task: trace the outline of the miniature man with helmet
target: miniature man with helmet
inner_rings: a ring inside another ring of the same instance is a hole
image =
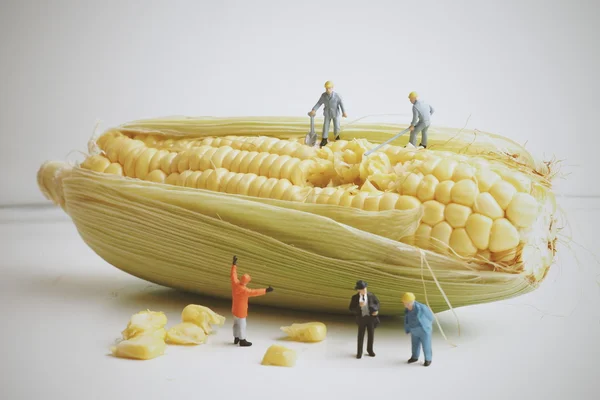
[[[318,101],[308,114],[310,116],[314,116],[322,104],[324,107],[324,122],[320,147],[325,146],[328,142],[328,135],[331,122],[333,120],[335,140],[339,140],[340,120],[340,110],[342,117],[347,118],[342,99],[338,93],[333,91],[333,82],[327,81],[324,86],[326,90],[320,97]]]

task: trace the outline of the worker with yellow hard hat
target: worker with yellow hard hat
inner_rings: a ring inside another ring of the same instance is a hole
[[[432,359],[432,328],[434,316],[432,311],[427,305],[417,302],[414,293],[407,292],[402,297],[402,301],[405,307],[405,318],[404,325],[406,334],[411,334],[412,353],[411,357],[408,361],[409,364],[418,361],[420,354],[420,348],[423,348],[425,359],[424,366],[430,366]]]
[[[427,148],[427,135],[428,129],[431,123],[431,116],[434,112],[434,109],[423,101],[418,99],[418,94],[412,91],[409,95],[409,100],[413,105],[412,111],[413,117],[409,127],[410,133],[410,138],[409,142],[416,147],[416,138],[419,133],[421,133],[421,141],[420,146]]]
[[[324,107],[324,122],[320,147],[325,146],[328,142],[328,135],[331,122],[333,119],[335,140],[339,140],[340,120],[340,110],[342,118],[347,118],[342,99],[339,94],[333,91],[334,86],[332,81],[327,81],[324,85],[326,90],[320,97],[318,101],[308,114],[313,118],[322,104]]]

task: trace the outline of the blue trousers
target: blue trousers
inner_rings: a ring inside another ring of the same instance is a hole
[[[330,128],[331,120],[333,120],[334,130],[334,137],[337,137],[339,135],[340,125],[340,118],[341,117],[337,116],[332,117],[328,115],[324,115],[324,122],[322,134],[322,139],[327,139],[328,137],[329,130]]]
[[[414,129],[410,134],[410,140],[409,140],[412,145],[416,147],[417,146],[416,142],[416,138],[419,133],[421,133],[421,143],[425,146],[427,146],[427,134],[429,126],[430,125],[425,125],[425,123],[419,122],[414,128]]]
[[[412,358],[418,359],[420,355],[420,351],[421,345],[425,356],[425,361],[432,361],[431,333],[426,333],[423,329],[419,327],[420,328],[414,328],[410,330],[411,335],[412,351]]]

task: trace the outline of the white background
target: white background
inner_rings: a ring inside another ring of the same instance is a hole
[[[29,1],[0,0],[0,205],[47,204],[35,184],[35,173],[45,159],[63,160],[72,149],[85,150],[97,119],[103,120],[102,130],[130,120],[176,114],[203,116],[283,115],[304,116],[322,92],[324,80],[332,79],[345,100],[350,120],[370,114],[409,114],[408,92],[415,90],[436,108],[434,124],[461,127],[471,114],[468,127],[499,133],[524,143],[536,156],[563,158],[568,178],[557,183],[559,192],[569,196],[600,196],[600,183],[596,140],[599,57],[598,1],[351,1],[289,2]],[[376,358],[354,359],[356,327],[351,317],[315,315],[252,307],[247,331],[255,346],[244,350],[231,345],[229,303],[171,291],[132,277],[108,265],[85,245],[62,210],[0,209],[0,390],[0,399],[286,399],[573,399],[597,399],[600,388],[600,301],[598,260],[583,249],[597,250],[600,202],[594,197],[561,200],[574,230],[564,230],[557,263],[539,290],[515,299],[456,310],[462,327],[459,337],[454,316],[448,312],[437,315],[455,347],[451,347],[435,329],[433,366],[405,365],[410,346],[399,319],[385,320],[377,331]],[[147,308],[166,312],[171,325],[177,322],[182,308],[189,303],[207,304],[228,318],[226,325],[204,346],[190,348],[168,347],[166,355],[151,361],[135,362],[106,356],[131,314]],[[329,326],[328,340],[315,346],[284,342],[299,351],[298,366],[289,370],[258,365],[267,347],[280,339],[279,325],[318,319]]]
[[[597,1],[319,1],[27,1],[1,0],[0,13],[0,166],[0,204],[46,202],[35,185],[35,175],[42,162],[48,159],[64,160],[71,150],[85,150],[97,120],[104,121],[101,130],[135,119],[172,115],[211,116],[278,115],[303,116],[316,103],[326,80],[333,80],[348,109],[349,120],[372,114],[410,114],[409,91],[416,90],[438,110],[432,123],[461,128],[471,114],[468,127],[498,133],[527,144],[527,148],[540,157],[565,159],[563,172],[572,174],[556,183],[563,194],[583,196],[600,195],[600,179],[594,178],[600,167],[595,144],[600,86],[600,47],[597,20],[600,10]]]

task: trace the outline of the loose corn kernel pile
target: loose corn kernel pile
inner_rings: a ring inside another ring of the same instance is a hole
[[[166,347],[166,343],[180,345],[194,345],[205,343],[208,335],[212,332],[211,324],[217,324],[221,325],[225,322],[225,318],[214,312],[210,308],[198,305],[190,304],[183,309],[182,316],[183,322],[172,327],[166,332],[167,317],[163,312],[143,311],[132,316],[126,328],[122,333],[123,340],[111,348],[112,354],[117,357],[146,360],[154,358],[164,354]]]
[[[119,342],[117,346],[113,346],[111,350],[114,355],[118,357],[147,360],[163,355],[166,347],[165,342],[166,333],[164,327],[167,322],[166,315],[162,312],[156,312],[148,310],[142,311],[132,316],[126,328],[122,333],[123,341]]]

